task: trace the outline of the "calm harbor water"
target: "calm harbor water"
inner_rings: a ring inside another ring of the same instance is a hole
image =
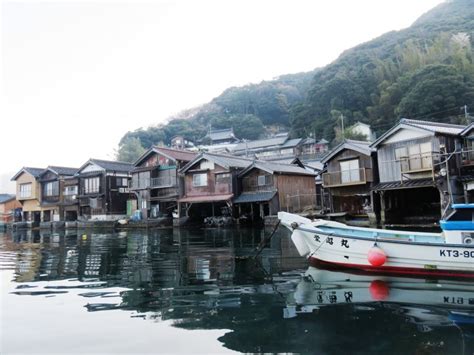
[[[311,268],[296,253],[286,232],[281,228],[256,261],[251,258],[262,237],[271,230],[245,229],[205,229],[189,230],[168,229],[155,231],[47,233],[39,232],[0,233],[0,353],[176,353],[279,352],[334,354],[370,353],[401,354],[474,354],[474,283],[466,281],[418,279],[361,275]]]

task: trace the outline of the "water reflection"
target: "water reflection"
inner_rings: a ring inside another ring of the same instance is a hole
[[[71,299],[78,297],[85,312],[130,312],[130,323],[138,318],[153,322],[170,322],[175,329],[228,329],[218,340],[227,348],[241,352],[266,352],[379,353],[460,353],[471,354],[473,350],[474,284],[470,282],[372,276],[311,268],[306,268],[306,261],[298,257],[285,230],[275,236],[256,262],[251,256],[267,231],[243,229],[224,230],[216,229],[189,230],[168,229],[145,232],[137,231],[82,232],[57,234],[33,232],[0,235],[0,271],[15,271],[8,290],[10,295],[25,297],[63,297],[72,303],[65,306],[65,317],[79,306]],[[142,335],[130,330],[130,335],[137,338]]]

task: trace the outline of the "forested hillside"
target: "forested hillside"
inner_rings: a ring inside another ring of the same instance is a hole
[[[317,137],[332,140],[343,115],[346,126],[358,121],[370,124],[379,134],[387,129],[401,117],[457,122],[465,120],[460,108],[466,105],[474,111],[474,65],[472,48],[474,32],[474,0],[453,0],[444,3],[422,16],[410,27],[402,31],[392,32],[346,51],[335,61],[324,68],[312,72],[281,76],[275,80],[227,90],[207,104],[184,112],[169,120],[167,124],[129,132],[122,138],[119,148],[119,158],[129,160],[141,150],[159,142],[169,143],[170,138],[178,133],[193,141],[202,139],[209,127],[218,128],[232,127],[239,138],[256,139],[270,126],[285,126],[290,129],[293,136],[306,136],[315,131]]]
[[[291,127],[294,135],[304,135],[313,131],[329,140],[334,136],[334,127],[340,124],[341,115],[344,115],[346,126],[357,121],[367,122],[379,133],[383,132],[401,117],[457,122],[463,119],[459,107],[467,105],[474,109],[474,71],[472,47],[474,30],[474,0],[455,0],[442,4],[417,20],[410,28],[397,32],[390,32],[374,40],[358,46],[345,52],[334,62],[315,74],[305,102],[292,107]]]

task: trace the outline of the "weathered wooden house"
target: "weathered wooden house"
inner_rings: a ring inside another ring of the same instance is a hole
[[[233,197],[239,195],[237,177],[240,171],[252,164],[252,160],[228,155],[206,153],[202,153],[187,164],[179,171],[184,177],[184,195],[178,200],[179,212],[180,216],[203,218],[209,216],[217,216],[232,210],[233,203],[232,201]]]
[[[173,210],[177,208],[177,203],[178,197],[182,195],[184,190],[184,185],[183,178],[178,175],[178,170],[182,168],[185,164],[194,159],[197,155],[196,153],[182,150],[160,147],[152,147],[145,152],[134,164],[134,168],[132,171],[132,180],[131,189],[135,194],[138,200],[138,207],[142,212],[143,218],[152,218],[164,216],[171,216]]]
[[[63,205],[64,197],[64,182],[66,178],[72,178],[78,169],[76,168],[53,166],[48,166],[38,177],[38,181],[40,185],[41,194],[40,201],[42,212],[41,222],[50,222],[63,221],[65,218]]]
[[[436,222],[450,203],[463,195],[456,178],[459,173],[459,167],[455,159],[445,159],[460,146],[460,134],[466,126],[415,120],[403,119],[397,124],[372,143],[371,147],[377,149],[379,183],[371,189],[378,194],[381,207],[380,218],[382,223],[407,224],[426,222]],[[450,181],[449,189],[446,181]]]
[[[347,214],[367,217],[375,219],[374,208],[371,197],[371,187],[376,178],[376,172],[373,159],[374,149],[369,146],[371,142],[351,140],[345,140],[323,157],[324,158],[320,161],[326,165],[326,171],[322,176],[323,189],[329,191],[330,199],[330,211],[334,213],[347,213]]]
[[[315,174],[309,170],[293,164],[282,164],[271,162],[257,160],[239,174],[240,189],[241,193],[234,199],[234,203],[237,207],[239,216],[247,216],[252,220],[258,220],[270,215],[275,215],[281,210],[296,212],[314,208],[316,202],[315,179]]]
[[[95,159],[90,159],[79,169],[76,175],[78,179],[79,193],[78,197],[80,214],[79,219],[111,220],[121,218],[127,215],[127,202],[129,199],[129,183],[131,179],[131,172],[134,166],[130,163]]]
[[[16,199],[22,204],[22,221],[28,223],[33,226],[39,226],[41,219],[41,209],[40,200],[41,194],[40,185],[37,179],[44,170],[43,168],[23,167],[20,171],[13,176],[11,180],[16,182]]]
[[[235,135],[233,131],[233,128],[228,128],[224,129],[211,129],[207,134],[204,139],[209,141],[211,145],[227,144],[231,144],[239,142],[239,140]]]
[[[461,146],[457,150],[460,152],[451,158],[455,159],[459,167],[458,182],[463,186],[463,199],[460,201],[453,201],[457,202],[474,203],[474,123],[470,123],[460,134],[461,140]]]

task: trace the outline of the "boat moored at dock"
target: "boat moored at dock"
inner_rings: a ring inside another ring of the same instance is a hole
[[[473,241],[474,233],[474,204],[453,204],[451,213],[440,222],[442,233],[432,233],[353,227],[338,222],[323,220],[311,220],[297,215],[279,211],[278,217],[283,225],[292,231],[291,238],[301,256],[307,257],[311,263],[324,264],[373,272],[412,275],[431,275],[455,277],[474,277],[474,245]]]

